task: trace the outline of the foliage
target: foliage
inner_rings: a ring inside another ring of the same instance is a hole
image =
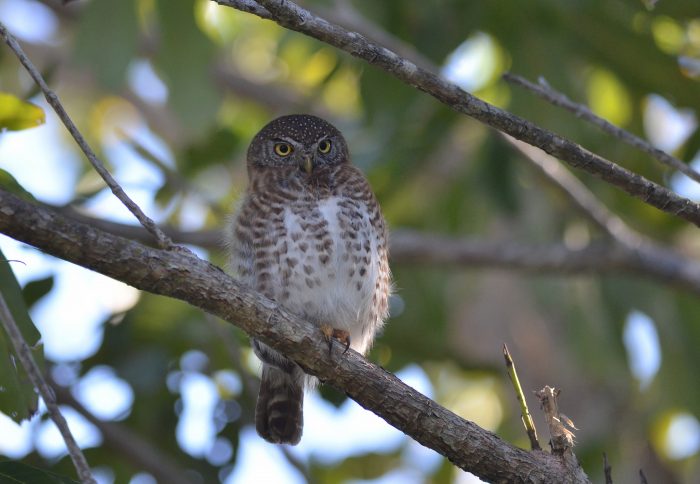
[[[73,484],[78,482],[63,476],[17,462],[4,461],[6,462],[0,462],[0,477],[6,482],[21,482],[27,484]]]
[[[19,363],[9,338],[4,329],[0,327],[0,348],[2,348],[2,357],[0,357],[0,409],[17,422],[30,418],[35,415],[38,409],[38,397],[26,373]],[[24,295],[10,267],[10,263],[21,263],[17,261],[8,261],[0,250],[0,285],[3,295],[18,326],[25,340],[29,345],[34,356],[39,362],[43,362],[43,351],[39,340],[40,336],[27,311],[25,301],[30,302],[41,289],[42,282],[36,281],[25,286]]]
[[[30,103],[24,102],[11,94],[0,92],[0,130],[20,130],[25,129],[43,124],[45,119],[43,110],[37,106]]]
[[[330,118],[347,136],[355,163],[368,175],[391,227],[534,244],[562,241],[575,248],[605,238],[498,135],[376,69],[320,43],[257,18],[204,1],[95,0],[52,7],[60,23],[60,43],[35,43],[30,50],[51,66],[49,82],[108,164],[119,168],[127,155],[158,174],[152,193],[163,223],[189,230],[220,229],[245,186],[245,150],[252,135],[269,119],[288,112],[312,112]],[[505,341],[513,353],[526,394],[547,384],[562,388],[561,409],[578,427],[576,452],[591,477],[601,475],[604,451],[621,482],[632,481],[641,467],[652,482],[689,481],[700,472],[699,455],[676,457],[667,442],[674,415],[700,416],[700,388],[697,384],[700,300],[695,296],[652,279],[618,276],[549,276],[483,269],[443,269],[394,264],[397,291],[391,320],[369,357],[393,372],[415,363],[429,375],[437,401],[524,447],[528,444],[503,368],[501,346]],[[678,59],[700,61],[700,18],[693,2],[663,1],[650,10],[637,0],[460,2],[417,2],[357,0],[351,3],[357,14],[409,45],[439,69],[459,46],[482,45],[487,59],[471,89],[479,96],[568,137],[668,187],[674,174],[631,148],[596,131],[573,116],[499,80],[506,69],[532,79],[540,78],[641,137],[652,131],[645,121],[653,95],[660,95],[677,108],[696,109],[700,104],[699,78]],[[231,372],[244,382],[253,374],[246,337],[178,302],[143,293],[132,308],[117,311],[103,322],[104,340],[95,354],[70,366],[77,374],[71,384],[97,367],[109,367],[134,390],[133,407],[116,422],[211,483],[230,470],[240,453],[238,436],[253,420],[255,387],[227,385]],[[225,463],[186,453],[174,438],[183,401],[177,382],[193,372],[210,376],[219,393],[217,434],[232,444],[234,453]],[[587,176],[577,173],[597,198],[643,235],[697,257],[697,230]],[[340,463],[326,464],[322,456],[302,464],[310,478],[323,483],[374,478],[406,465],[405,444],[386,453],[359,453]],[[626,323],[634,310],[650,316],[658,335],[662,365],[647,387],[642,386],[630,368],[624,338]],[[117,482],[125,482],[142,468],[108,441],[85,452],[90,465],[110,468]],[[106,191],[94,189],[94,173],[85,161],[70,192],[75,206],[89,209]],[[15,58],[1,50],[0,89],[20,97],[28,91]],[[698,127],[671,150],[688,163],[700,147]],[[23,461],[73,476],[68,458],[49,463],[34,450]],[[423,482],[454,482],[459,473],[446,464],[424,471]],[[51,288],[47,281],[24,289],[28,307]],[[22,190],[11,174],[1,170],[0,183],[16,192]],[[214,264],[226,265],[223,248],[206,252]],[[311,10],[333,9],[334,2],[305,1]],[[345,397],[325,388],[321,395],[339,406]],[[143,181],[125,176],[124,189],[143,189]],[[142,75],[152,69],[168,91]],[[531,408],[543,441],[544,426],[535,408]],[[339,422],[327,439],[336,439],[346,422]],[[2,277],[0,286],[6,298],[12,282]],[[38,121],[38,112],[24,108],[23,115]],[[162,142],[143,141],[146,129]]]

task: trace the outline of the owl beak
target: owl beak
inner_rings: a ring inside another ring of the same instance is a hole
[[[308,156],[304,156],[301,161],[300,166],[306,173],[310,175],[313,169],[312,157]]]

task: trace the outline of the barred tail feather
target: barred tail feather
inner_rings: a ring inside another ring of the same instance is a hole
[[[303,427],[303,388],[300,383],[304,380],[294,373],[300,369],[289,373],[268,364],[263,364],[262,378],[255,412],[256,429],[259,435],[269,442],[295,445],[300,441]]]

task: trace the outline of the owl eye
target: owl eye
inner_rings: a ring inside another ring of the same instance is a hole
[[[330,152],[331,146],[331,142],[327,140],[324,140],[319,143],[318,148],[319,152],[323,154]]]
[[[280,143],[276,143],[274,146],[274,150],[277,155],[284,157],[290,155],[293,150],[292,146],[291,145],[287,143],[282,142]]]

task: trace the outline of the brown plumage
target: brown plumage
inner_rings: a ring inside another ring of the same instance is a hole
[[[332,327],[349,336],[351,347],[364,355],[370,347],[375,334],[387,317],[390,286],[385,223],[374,195],[362,173],[350,163],[347,145],[341,133],[328,122],[310,115],[291,115],[274,119],[255,136],[248,150],[249,188],[231,226],[230,245],[232,268],[243,282],[320,327]],[[253,340],[254,351],[263,362],[262,380],[256,410],[256,427],[259,434],[269,442],[297,444],[301,438],[303,423],[303,388],[315,382],[294,363],[261,342]]]

